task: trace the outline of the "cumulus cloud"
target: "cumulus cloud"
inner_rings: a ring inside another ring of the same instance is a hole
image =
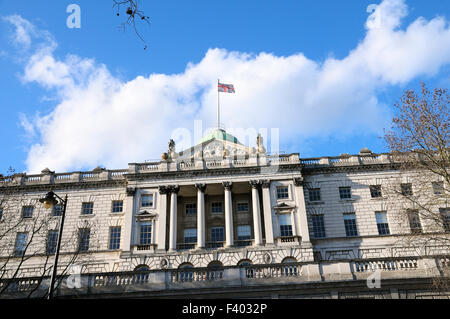
[[[93,60],[70,55],[63,60],[54,55],[55,43],[51,38],[28,59],[23,76],[24,82],[34,82],[57,92],[60,102],[50,114],[36,118],[31,122],[22,118],[26,131],[39,133],[40,139],[32,145],[27,158],[28,172],[38,172],[46,167],[59,171],[87,168],[103,165],[109,168],[126,167],[127,163],[158,157],[165,150],[173,132],[178,128],[193,129],[195,119],[203,120],[203,127],[213,126],[216,116],[217,91],[216,87],[217,77],[236,86],[236,94],[221,94],[221,122],[232,128],[280,128],[281,135],[286,138],[281,143],[293,143],[309,137],[326,137],[332,134],[357,134],[361,131],[378,133],[389,118],[389,108],[379,103],[376,93],[378,89],[407,82],[421,75],[433,75],[450,62],[450,31],[446,19],[438,17],[428,21],[420,17],[405,28],[400,28],[402,19],[407,15],[407,7],[403,0],[384,0],[371,14],[367,21],[365,38],[343,59],[330,58],[323,62],[311,60],[300,53],[289,56],[278,56],[268,53],[250,54],[243,52],[231,52],[225,49],[209,49],[199,63],[189,63],[182,74],[152,74],[147,77],[139,76],[129,81],[122,81],[111,74],[106,66]],[[35,29],[22,19],[22,25],[14,24],[22,42],[30,44]]]

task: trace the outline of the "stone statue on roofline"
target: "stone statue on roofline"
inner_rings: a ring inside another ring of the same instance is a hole
[[[168,146],[168,155],[169,159],[173,159],[177,157],[177,154],[175,150],[175,143],[173,139],[170,139]]]
[[[263,138],[260,132],[257,137],[256,143],[256,147],[257,153],[260,153],[265,154],[266,152],[266,148],[265,150]]]

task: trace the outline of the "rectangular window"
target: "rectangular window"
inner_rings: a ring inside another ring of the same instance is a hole
[[[289,214],[280,214],[279,216],[280,232],[280,236],[283,237],[289,237],[293,236],[292,229],[291,219],[291,215]]]
[[[237,212],[239,213],[244,212],[248,212],[249,210],[249,206],[248,202],[240,202],[238,203],[237,204]]]
[[[401,192],[403,196],[411,196],[413,195],[412,188],[412,184],[410,183],[404,183],[402,184],[401,185]]]
[[[15,245],[15,250],[14,252],[15,256],[22,256],[25,252],[27,244],[28,238],[28,232],[23,232],[21,233],[17,233]]]
[[[372,199],[373,198],[382,197],[381,186],[382,185],[371,185],[372,186],[369,186]]]
[[[57,244],[58,236],[58,231],[54,230],[48,232],[47,240],[46,251],[48,255],[52,255],[56,253]]]
[[[412,233],[422,233],[422,228],[420,220],[419,213],[417,210],[410,210],[406,213],[408,213],[408,217],[411,230]]]
[[[0,208],[0,222],[2,220],[3,214],[3,208]]]
[[[112,204],[112,213],[119,213],[123,212],[123,201],[121,200],[116,200],[118,201],[113,201]]]
[[[322,215],[312,215],[312,219],[313,233],[315,238],[324,238],[325,236],[324,216]]]
[[[339,187],[339,191],[340,199],[351,199],[351,187]]]
[[[439,210],[442,217],[443,227],[445,232],[450,232],[450,208],[440,208]]]
[[[78,251],[81,252],[86,252],[89,250],[90,234],[90,229],[88,228],[81,228],[80,230],[79,228],[78,241]]]
[[[251,226],[247,225],[237,226],[237,240],[247,240],[251,239]]]
[[[222,242],[225,240],[224,231],[224,227],[212,227],[211,230],[211,242]]]
[[[444,186],[442,181],[438,182],[433,182],[432,185],[433,189],[433,193],[436,195],[440,195],[444,194]]]
[[[184,232],[184,243],[196,243],[197,241],[197,229],[195,228],[191,228],[193,229],[185,229]]]
[[[348,237],[353,237],[358,236],[356,221],[356,217],[354,213],[347,213],[345,214],[344,215],[344,221],[346,233],[347,238]]]
[[[32,218],[33,214],[34,207],[32,206],[23,206],[22,209],[22,218]]]
[[[390,233],[387,217],[387,213],[383,211],[381,212],[375,212],[377,225],[379,235],[389,235]]]
[[[289,198],[289,187],[287,186],[280,186],[282,187],[277,187],[277,199],[285,199]]]
[[[53,209],[52,212],[53,216],[58,217],[58,216],[62,216],[63,210],[63,209],[62,205],[55,205],[54,207],[53,205]]]
[[[142,195],[141,198],[141,207],[153,207],[153,194],[148,194],[146,195]]]
[[[211,213],[222,213],[223,211],[223,203],[221,202],[212,202],[211,205]]]
[[[320,201],[321,199],[321,197],[320,188],[315,188],[313,189],[309,189],[309,201]]]
[[[149,245],[151,244],[152,228],[152,223],[150,222],[144,222],[140,224],[140,229],[139,244],[142,245]]]
[[[86,203],[82,203],[82,215],[91,215],[93,214],[93,210],[94,204],[93,202],[84,202]]]
[[[187,203],[185,206],[185,211],[186,215],[196,215],[197,211],[197,207],[196,203]]]
[[[121,232],[121,228],[120,226],[116,226],[114,227],[110,227],[109,247],[110,250],[116,250],[120,249],[120,242]]]

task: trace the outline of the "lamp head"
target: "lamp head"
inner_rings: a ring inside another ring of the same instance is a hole
[[[43,203],[44,207],[47,209],[49,209],[58,204],[58,202],[56,198],[55,199],[55,194],[51,191],[47,193],[47,195],[43,198],[39,199],[40,202]]]

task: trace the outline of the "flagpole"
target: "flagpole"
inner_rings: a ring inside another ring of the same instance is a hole
[[[218,99],[217,116],[217,128],[220,129],[220,92],[218,86],[219,88],[220,81],[218,78],[218,84],[217,89],[218,95]]]

